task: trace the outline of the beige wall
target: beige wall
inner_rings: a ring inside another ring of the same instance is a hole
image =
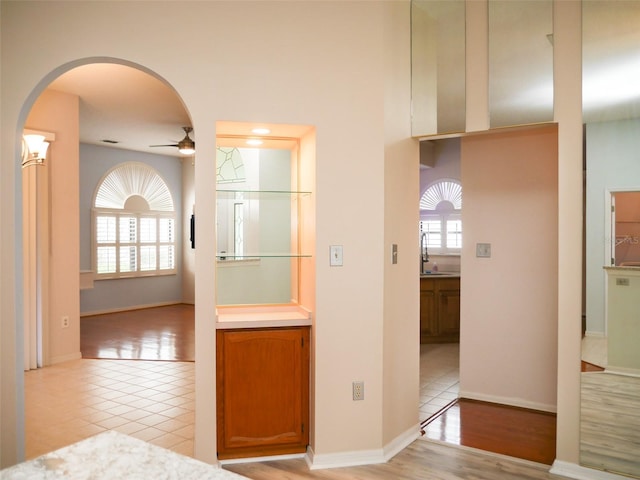
[[[49,362],[53,364],[81,357],[80,347],[79,290],[79,199],[78,189],[79,183],[79,97],[59,92],[46,91],[38,98],[28,116],[25,127],[31,129],[55,133],[56,140],[50,146],[47,168],[49,172],[50,190],[50,244],[48,253],[49,271],[49,308],[43,319],[48,325]],[[67,315],[71,321],[68,328],[61,328],[61,318]]]
[[[306,2],[303,7],[290,2],[194,2],[187,5],[183,2],[2,2],[2,140],[1,163],[3,224],[1,277],[2,359],[2,466],[17,460],[15,445],[22,443],[21,405],[16,342],[16,266],[13,259],[20,250],[19,235],[4,234],[19,212],[14,200],[18,176],[19,134],[34,99],[58,75],[75,65],[112,58],[149,69],[167,80],[181,96],[191,116],[199,141],[194,170],[198,245],[214,245],[215,167],[215,123],[220,120],[273,122],[316,126],[316,238],[314,345],[313,451],[317,462],[336,463],[333,454],[351,452],[351,458],[378,456],[388,441],[409,430],[412,419],[388,417],[383,434],[383,411],[416,409],[415,397],[393,394],[393,403],[383,407],[384,373],[388,367],[399,376],[394,382],[413,392],[418,361],[400,365],[393,360],[397,350],[415,340],[414,329],[398,329],[395,340],[383,349],[383,330],[406,312],[417,311],[418,294],[414,277],[394,276],[394,288],[385,294],[385,185],[385,144],[410,137],[407,121],[409,3],[405,2]],[[209,287],[215,283],[214,249],[198,248],[194,254],[196,319],[196,457],[215,463],[215,383],[214,300]],[[344,267],[329,268],[329,245],[344,245]],[[352,402],[351,381],[365,380],[366,401]],[[397,50],[399,55],[389,74],[398,84],[390,88],[379,72],[388,72],[387,56]],[[400,252],[411,252],[416,246],[405,232],[398,239]],[[406,205],[407,219],[417,207],[414,199]],[[405,162],[411,148],[393,154]],[[396,98],[405,107],[386,111]],[[394,133],[387,138],[385,127],[395,123]],[[397,185],[388,189],[390,198],[401,188]],[[393,199],[394,207],[399,210],[404,201]],[[412,177],[407,166],[401,175]]]
[[[461,175],[464,194],[463,224],[464,228],[463,259],[461,281],[460,396],[550,411],[556,410],[557,327],[557,271],[558,267],[557,132],[556,125],[501,133],[468,136],[462,139],[461,156]],[[476,243],[491,243],[491,258],[476,257]]]
[[[402,433],[407,437],[416,437],[415,425],[419,420],[417,411],[403,407],[409,401],[418,406],[419,390],[419,322],[414,321],[419,317],[419,304],[414,295],[419,289],[419,280],[417,275],[419,252],[416,240],[418,232],[418,206],[416,200],[419,196],[419,145],[416,140],[407,138],[411,116],[409,94],[405,66],[409,60],[410,50],[405,50],[410,32],[406,31],[395,34],[397,23],[404,19],[404,9],[390,6],[386,13],[386,43],[385,118],[384,207],[384,242],[382,254],[384,269],[383,378],[383,444],[388,445]],[[398,244],[398,264],[392,264],[392,244]]]

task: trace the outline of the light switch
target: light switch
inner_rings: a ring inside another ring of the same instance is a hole
[[[477,243],[476,246],[476,257],[487,257],[485,258],[491,257],[491,244],[489,243]]]
[[[392,244],[392,256],[391,261],[392,259],[392,264],[397,264],[398,260],[398,248],[397,244]]]
[[[330,266],[343,266],[343,245],[331,245],[330,248]]]

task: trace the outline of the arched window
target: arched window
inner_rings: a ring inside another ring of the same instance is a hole
[[[99,184],[95,194],[92,212],[93,246],[93,267],[97,278],[117,278],[172,274],[176,272],[176,245],[174,204],[168,187],[155,169],[143,163],[127,162],[114,167],[103,178]]]
[[[443,254],[460,252],[462,245],[462,227],[461,220],[462,198],[462,190],[460,184],[454,180],[441,180],[429,186],[420,199],[420,236],[426,232],[428,252]]]

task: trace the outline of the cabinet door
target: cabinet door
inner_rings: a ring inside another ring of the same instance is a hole
[[[421,343],[423,343],[430,338],[438,334],[437,329],[437,315],[436,308],[435,293],[433,289],[429,290],[421,288],[420,293],[420,337]]]
[[[460,327],[460,289],[454,290],[440,290],[438,294],[438,302],[439,334],[447,336],[459,337]]]
[[[220,458],[228,458],[304,452],[308,443],[309,327],[302,328],[219,330],[217,340],[218,453]]]

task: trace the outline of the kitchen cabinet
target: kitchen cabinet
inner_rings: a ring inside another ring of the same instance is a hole
[[[433,276],[421,277],[420,282],[420,343],[450,343],[459,341],[460,329],[460,276],[446,276]]]
[[[302,453],[306,451],[308,443],[309,395],[309,362],[310,326],[293,327],[222,329],[217,330],[217,442],[219,459]]]

